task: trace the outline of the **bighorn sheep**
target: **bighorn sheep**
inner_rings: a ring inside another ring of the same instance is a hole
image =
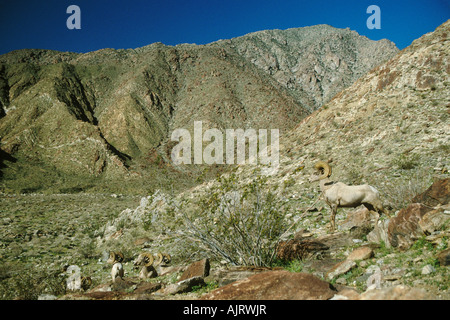
[[[329,179],[331,175],[331,167],[327,162],[319,161],[314,166],[318,173],[310,177],[310,182],[319,181],[320,188],[324,196],[325,202],[330,206],[331,212],[331,230],[335,231],[335,217],[338,207],[356,207],[363,205],[370,211],[374,211],[378,213],[375,224],[377,225],[380,213],[383,213],[389,216],[388,212],[383,207],[379,193],[375,188],[367,184],[361,185],[350,186],[340,182],[334,182]]]
[[[144,252],[139,255],[134,264],[137,267],[142,266],[141,270],[139,274],[139,278],[144,279],[150,278],[157,277],[157,272],[153,265],[157,266],[164,262],[165,263],[169,263],[171,259],[170,255],[166,254],[158,253],[156,261],[152,254],[148,252]]]
[[[123,259],[124,258],[122,253],[120,252],[116,253],[111,251],[110,254],[109,258],[106,262],[114,265],[113,266],[111,272],[112,281],[115,282],[116,278],[119,277],[122,279],[124,276],[124,271],[122,263]]]
[[[138,267],[140,266],[142,267],[139,274],[139,278],[142,279],[152,278],[157,276],[157,272],[153,266],[154,258],[152,254],[148,252],[146,252],[140,254],[137,259],[134,263],[134,266]]]
[[[88,290],[91,286],[92,285],[92,281],[91,277],[81,277],[81,287],[84,291]]]

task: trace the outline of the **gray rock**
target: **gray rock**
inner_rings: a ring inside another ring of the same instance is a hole
[[[435,272],[437,270],[431,265],[427,265],[423,267],[421,273],[423,275],[428,275]]]
[[[197,276],[172,284],[170,284],[160,291],[162,294],[167,295],[172,295],[176,294],[189,292],[192,291],[193,287],[196,286],[201,286],[205,285],[205,283],[203,277]]]

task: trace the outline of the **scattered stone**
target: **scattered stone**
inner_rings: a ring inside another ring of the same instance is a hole
[[[161,289],[161,283],[155,283],[141,282],[140,285],[139,283],[133,293],[140,294],[149,294]]]
[[[117,277],[113,283],[111,285],[112,290],[115,291],[127,291],[135,289],[136,285],[137,284],[133,282],[126,279],[123,279],[119,277]]]
[[[340,229],[345,230],[349,230],[351,235],[356,239],[360,239],[364,236],[368,234],[373,228],[373,224],[371,220],[371,214],[367,208],[363,208],[349,213],[344,221],[340,226]]]
[[[363,246],[352,251],[348,257],[347,256],[347,260],[357,261],[358,260],[365,260],[371,258],[374,254],[373,250],[369,247],[365,246]]]
[[[159,291],[161,293],[165,295],[172,295],[182,293],[186,293],[192,291],[193,287],[196,286],[204,286],[205,284],[203,277],[197,276],[181,281],[180,281],[174,284],[170,284],[164,288]]]
[[[357,266],[356,262],[347,259],[337,264],[333,267],[331,269],[326,275],[326,279],[328,280],[332,280],[339,276],[344,274],[351,270],[353,268]]]
[[[56,300],[57,298],[56,296],[49,294],[42,294],[38,296],[37,300]]]
[[[188,267],[180,277],[180,281],[181,281],[194,277],[206,277],[209,275],[210,271],[210,263],[208,258],[195,262],[188,266]]]
[[[345,288],[341,290],[338,293],[330,299],[331,300],[356,300],[359,298],[359,294],[355,289],[349,288]]]
[[[186,268],[182,266],[169,266],[167,267],[159,265],[156,268],[157,272],[159,276],[163,276],[182,271]]]
[[[282,270],[284,271],[270,271],[257,274],[245,279],[237,281],[215,290],[201,297],[201,300],[326,300],[332,298],[338,291],[330,284],[313,275],[305,273],[296,273]]]
[[[431,234],[436,231],[439,230],[443,229],[443,227],[447,224],[450,219],[450,217],[449,216],[444,214],[443,211],[444,212],[443,208],[440,208],[436,209],[426,213],[418,222],[424,234]]]
[[[212,276],[218,283],[220,287],[224,286],[233,282],[247,278],[256,274],[269,271],[271,269],[259,267],[230,267],[232,268],[222,269],[216,270]]]
[[[111,285],[109,284],[101,284],[89,290],[88,293],[97,292],[108,292],[112,291]]]
[[[431,265],[427,265],[423,267],[421,273],[423,275],[428,275],[436,271],[436,269]]]
[[[376,289],[368,290],[359,296],[358,300],[431,300],[433,299],[432,295],[421,289],[413,288],[407,286],[401,285],[380,289]]]
[[[370,275],[366,282],[367,290],[380,289],[381,289],[381,284],[382,276],[380,268],[379,268],[371,275]]]

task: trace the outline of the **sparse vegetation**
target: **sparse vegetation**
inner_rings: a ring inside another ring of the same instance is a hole
[[[258,176],[250,183],[241,185],[233,173],[228,177],[220,177],[216,186],[209,190],[207,195],[193,201],[184,200],[182,205],[172,208],[171,212],[160,218],[159,225],[163,224],[167,225],[165,218],[174,219],[171,224],[173,229],[166,231],[197,243],[211,254],[219,259],[224,259],[234,265],[270,266],[275,257],[275,251],[280,236],[286,229],[284,218],[286,213],[276,196],[267,189],[264,177]]]

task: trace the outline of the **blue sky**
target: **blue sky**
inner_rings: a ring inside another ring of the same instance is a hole
[[[0,55],[16,49],[31,48],[50,49],[63,51],[86,52],[106,48],[137,48],[156,42],[172,45],[183,43],[205,44],[221,39],[226,39],[243,35],[251,32],[269,29],[283,29],[321,24],[327,24],[339,28],[349,28],[374,40],[386,38],[392,41],[401,49],[409,45],[413,40],[434,29],[450,18],[450,0],[406,1],[356,0],[352,1],[294,0],[183,0],[165,0],[161,1],[145,0],[130,1],[116,0],[0,0]],[[70,15],[66,13],[67,7],[73,4],[81,8],[81,30],[69,30],[66,26],[66,21]],[[372,4],[380,6],[381,12],[381,29],[367,29],[366,22],[370,15],[365,10]]]

